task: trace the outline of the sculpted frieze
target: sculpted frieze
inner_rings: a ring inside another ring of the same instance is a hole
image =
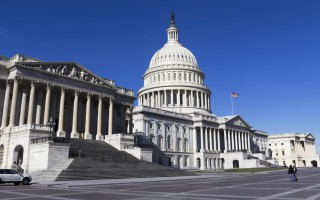
[[[53,73],[68,77],[70,77],[84,81],[105,86],[114,87],[114,82],[99,78],[90,72],[76,64],[77,63],[65,63],[67,64],[59,63],[21,63],[25,66],[35,68],[39,70],[42,70]]]
[[[234,123],[234,125],[246,127],[246,125],[239,119],[237,119]]]

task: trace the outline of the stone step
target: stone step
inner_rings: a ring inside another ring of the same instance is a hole
[[[117,149],[103,141],[74,139],[70,139],[70,147],[75,156],[74,159],[67,169],[61,171],[56,180],[58,181],[67,180],[89,180],[118,178],[149,177],[175,176],[196,175],[191,172],[165,167],[157,164],[139,160],[126,152],[117,150]],[[81,154],[76,156],[77,152]]]

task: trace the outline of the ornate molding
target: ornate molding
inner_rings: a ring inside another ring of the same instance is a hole
[[[234,123],[234,125],[245,127],[247,126],[239,119],[237,119]]]
[[[35,62],[33,63],[23,63],[24,66],[30,67],[36,69],[45,71],[63,76],[74,78],[79,80],[82,81],[88,82],[109,87],[114,88],[114,81],[111,81],[98,77],[84,68],[75,63],[43,63]]]

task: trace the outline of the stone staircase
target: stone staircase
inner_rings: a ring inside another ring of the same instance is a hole
[[[117,149],[103,141],[92,140],[70,139],[70,154],[73,159],[70,165],[66,169],[61,171],[60,175],[54,180],[58,181],[75,180],[87,180],[110,179],[132,178],[145,177],[158,177],[181,176],[187,176],[196,175],[191,172],[162,166],[157,164],[139,160],[126,152],[117,150]]]
[[[64,170],[72,163],[73,159],[67,159],[69,160],[64,160],[58,163],[53,167],[47,170],[39,170],[41,171],[31,172],[30,175],[31,175],[33,179],[32,181],[33,183],[37,183],[41,182],[42,183],[47,182],[51,182],[55,181],[59,174]]]

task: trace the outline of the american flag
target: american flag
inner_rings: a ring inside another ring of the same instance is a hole
[[[240,95],[238,93],[234,92],[232,92],[231,95],[233,98],[239,98]]]

